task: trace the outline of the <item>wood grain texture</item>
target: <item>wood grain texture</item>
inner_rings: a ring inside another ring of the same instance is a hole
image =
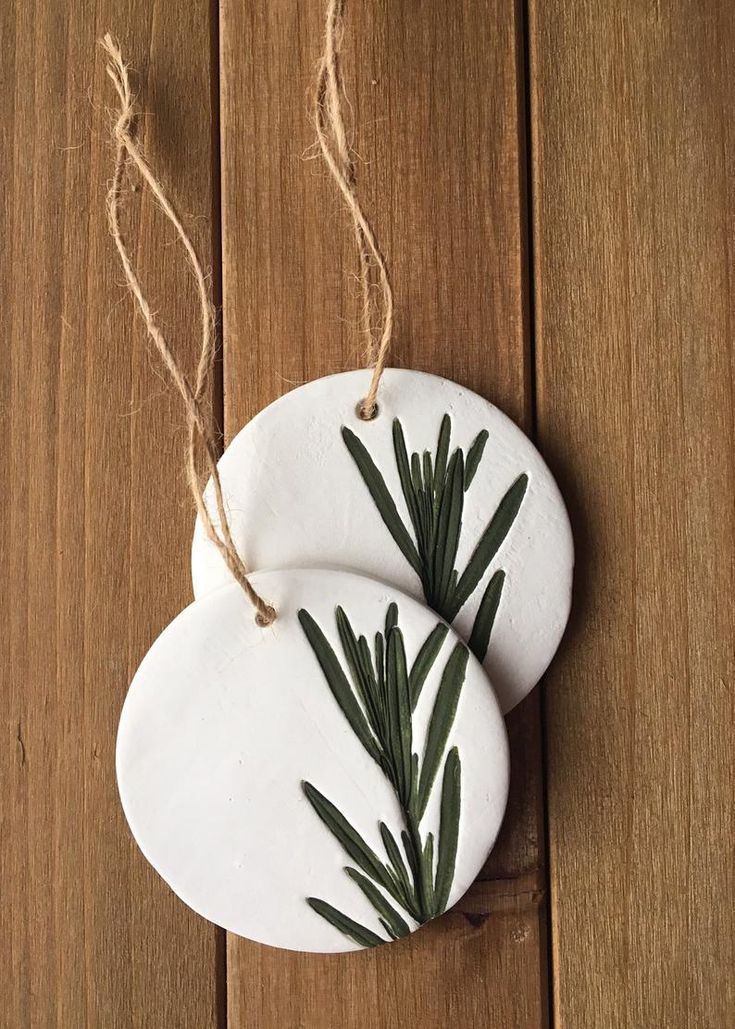
[[[150,115],[141,126],[147,151],[188,215],[200,244],[208,254],[211,182],[209,3],[97,2],[45,3],[0,4],[2,50],[0,102],[4,200],[0,208],[0,320],[4,349],[1,374],[2,560],[2,744],[0,758],[2,785],[0,944],[3,989],[0,1023],[9,1027],[216,1026],[217,944],[215,929],[188,912],[148,867],[128,834],[115,788],[114,750],[117,719],[133,670],[158,632],[187,601],[190,589],[186,555],[193,523],[182,474],[182,419],[175,399],[167,395],[132,309],[106,227],[103,197],[111,169],[107,106],[114,100],[95,41],[107,29],[117,34],[136,69]],[[144,197],[128,227],[152,298],[180,351],[193,358],[196,342],[189,330],[197,315],[183,262],[163,221]]]
[[[460,3],[394,4],[384,1],[371,5],[348,4],[343,67],[353,118],[359,193],[390,261],[398,306],[393,362],[449,376],[489,397],[528,428],[531,411],[524,258],[522,48],[516,7],[493,0],[464,0]],[[282,0],[224,0],[221,6],[222,227],[225,421],[228,437],[268,402],[300,382],[360,365],[354,242],[335,187],[315,154],[308,106],[321,47],[325,3],[315,0],[295,4]],[[319,957],[278,952],[231,937],[228,942],[228,1016],[231,1027],[334,1029],[404,1026],[474,1025],[536,1029],[545,1023],[545,951],[539,703],[537,694],[512,715],[513,795],[504,834],[483,879],[455,912],[401,944],[354,956]]]
[[[735,1017],[735,930],[733,840],[734,596],[733,257],[735,154],[735,11],[730,3],[597,3],[590,0],[531,0],[539,434],[573,503],[579,550],[577,620],[546,692],[555,1023],[563,1029],[665,1026],[669,1029],[727,1029]]]

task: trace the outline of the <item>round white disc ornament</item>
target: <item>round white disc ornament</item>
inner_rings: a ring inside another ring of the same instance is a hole
[[[534,687],[556,651],[569,616],[574,545],[564,503],[549,469],[527,436],[494,405],[452,381],[412,370],[387,369],[381,378],[378,415],[371,421],[360,419],[357,409],[370,381],[370,371],[347,372],[307,383],[280,398],[253,418],[231,442],[218,464],[234,540],[250,569],[333,567],[373,576],[427,603],[457,630],[484,665],[506,713]],[[192,550],[193,591],[198,598],[231,580],[229,571],[197,521]]]
[[[124,812],[142,852],[176,894],[198,913],[230,931],[280,948],[324,952],[353,950],[400,938],[457,901],[479,873],[500,827],[508,792],[508,747],[502,715],[483,669],[453,632],[423,605],[374,580],[336,571],[292,570],[252,575],[254,588],[278,609],[278,619],[266,629],[256,626],[252,608],[238,585],[229,585],[191,604],[166,628],[143,660],[125,700],[117,741],[117,777]]]

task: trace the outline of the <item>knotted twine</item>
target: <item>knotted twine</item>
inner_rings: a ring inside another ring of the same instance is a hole
[[[315,119],[317,135],[323,157],[339,188],[353,222],[359,258],[359,277],[362,291],[361,326],[366,340],[368,363],[374,368],[369,389],[359,408],[360,415],[365,419],[372,419],[377,411],[376,399],[380,381],[387,359],[393,331],[393,294],[386,264],[375,235],[357,198],[355,167],[347,137],[342,110],[343,86],[340,71],[340,49],[343,36],[343,20],[345,0],[328,0],[324,52],[320,61],[315,102]],[[373,309],[372,294],[376,285],[382,306],[377,325],[373,325]]]
[[[115,87],[119,100],[119,113],[112,129],[116,151],[113,177],[107,195],[108,222],[122,265],[127,283],[143,316],[147,332],[185,406],[188,431],[186,462],[188,481],[200,519],[207,536],[216,547],[234,578],[245,592],[256,611],[256,622],[264,627],[276,619],[276,610],[260,596],[249,581],[248,572],[232,538],[218,470],[216,440],[203,402],[214,362],[215,349],[214,312],[202,266],[195,249],[166,193],[144,157],[134,137],[135,108],[127,67],[116,43],[108,33],[100,43],[108,58],[107,72]],[[120,212],[123,200],[123,179],[129,161],[134,165],[178,235],[194,275],[199,302],[201,325],[201,345],[194,387],[189,382],[155,318],[145,296],[120,227]],[[197,444],[201,445],[212,484],[219,524],[219,531],[209,512],[197,466]]]
[[[214,311],[202,266],[195,249],[163,187],[150,168],[134,136],[135,108],[127,67],[117,43],[108,32],[100,43],[108,58],[107,71],[119,98],[119,113],[112,130],[116,148],[114,172],[107,196],[108,222],[128,284],[143,317],[147,332],[185,406],[188,429],[186,462],[188,482],[203,529],[256,610],[256,623],[265,627],[276,619],[276,610],[260,596],[249,581],[248,572],[232,537],[217,464],[217,443],[203,404],[215,357]],[[358,252],[362,299],[360,322],[366,340],[368,364],[374,368],[367,394],[358,407],[362,418],[371,420],[377,412],[377,393],[391,343],[393,326],[393,295],[386,264],[373,231],[357,198],[355,168],[342,114],[343,87],[340,70],[340,58],[345,0],[328,0],[323,54],[320,61],[315,100],[315,125],[322,155],[339,188],[353,222]],[[123,200],[123,179],[129,161],[134,165],[176,231],[194,275],[199,302],[201,325],[201,344],[194,387],[190,384],[153,314],[145,296],[120,227],[120,211]],[[212,484],[219,529],[210,514],[197,466],[197,444],[201,444]],[[377,326],[373,325],[373,285],[379,289],[382,309]]]

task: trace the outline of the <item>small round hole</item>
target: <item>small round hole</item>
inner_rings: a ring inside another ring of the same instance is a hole
[[[374,420],[379,415],[379,406],[377,402],[373,404],[372,413],[366,413],[365,409],[366,397],[356,405],[356,413],[361,420],[368,421]]]
[[[276,619],[277,615],[275,609],[269,605],[265,612],[257,612],[255,618],[256,625],[262,628],[265,628],[272,624]]]

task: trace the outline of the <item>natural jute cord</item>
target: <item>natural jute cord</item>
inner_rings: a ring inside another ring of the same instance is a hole
[[[360,415],[366,419],[374,418],[377,408],[376,400],[380,381],[387,359],[393,332],[393,294],[386,264],[373,231],[358,201],[355,182],[355,168],[347,138],[342,110],[343,88],[340,73],[339,51],[343,34],[343,19],[345,0],[328,0],[324,52],[320,62],[315,103],[315,120],[318,139],[323,157],[341,192],[353,221],[359,257],[359,274],[362,292],[361,326],[367,342],[368,362],[374,368],[368,391],[360,406]],[[378,325],[374,330],[372,315],[372,296],[374,269],[377,273],[377,282],[382,310]]]
[[[189,484],[201,522],[208,537],[217,548],[233,576],[243,589],[256,610],[256,622],[265,627],[275,620],[277,611],[255,591],[248,578],[248,573],[232,538],[217,466],[216,440],[204,408],[205,391],[213,365],[215,349],[214,314],[203,270],[193,245],[163,188],[143,156],[133,134],[135,111],[127,67],[116,43],[108,33],[100,43],[108,58],[107,72],[115,87],[119,100],[119,111],[113,129],[116,152],[113,178],[107,196],[108,223],[123,267],[127,283],[143,316],[147,331],[185,405],[188,426],[187,469]],[[120,228],[120,211],[123,198],[123,178],[128,161],[133,163],[175,230],[184,248],[196,282],[202,327],[201,346],[194,388],[190,384],[156,321],[144,294]],[[202,445],[212,483],[219,526],[218,530],[209,512],[197,467],[197,442]]]

